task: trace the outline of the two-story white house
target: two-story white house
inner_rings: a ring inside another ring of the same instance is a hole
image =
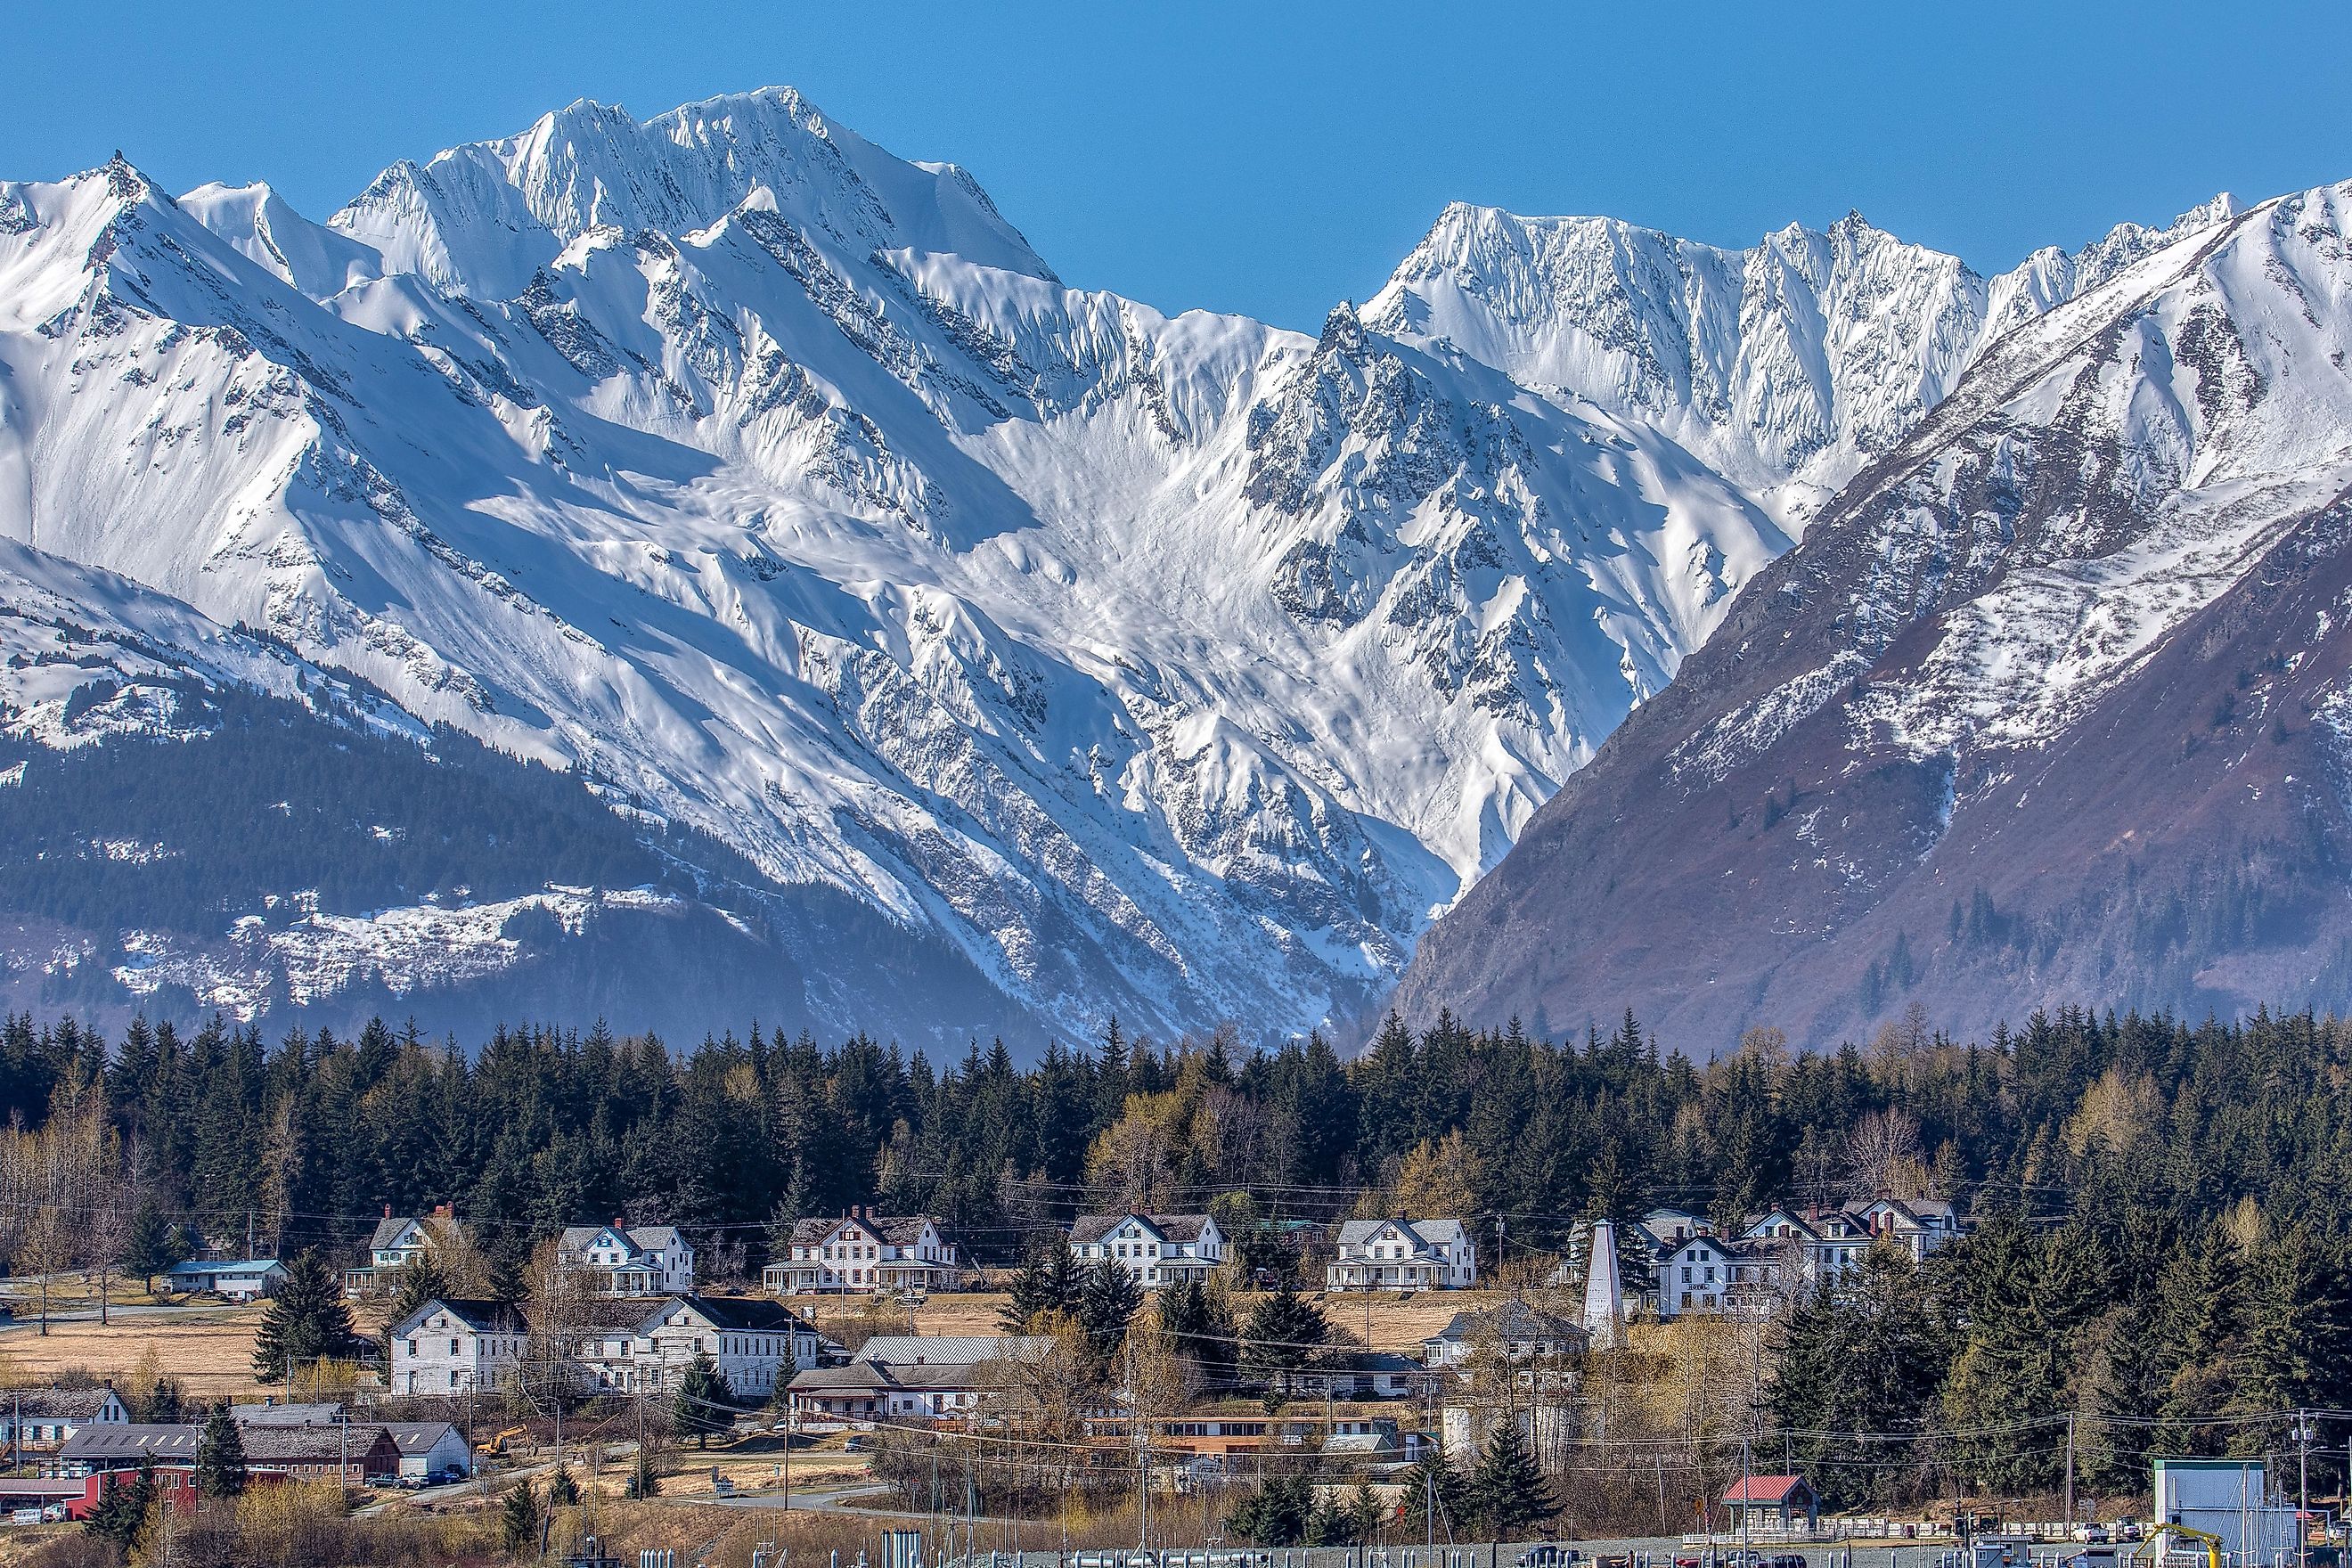
[[[877,1216],[870,1210],[855,1208],[833,1219],[811,1218],[795,1222],[785,1258],[772,1262],[763,1269],[763,1286],[776,1293],[823,1293],[928,1292],[956,1288],[963,1279],[958,1247],[934,1218],[925,1215]]]
[[[626,1297],[691,1293],[695,1286],[695,1253],[677,1228],[667,1225],[624,1227],[618,1220],[610,1225],[569,1226],[559,1236],[559,1260],[593,1276],[603,1294]]]
[[[1475,1241],[1462,1222],[1453,1218],[1398,1219],[1345,1221],[1336,1237],[1335,1257],[1326,1268],[1326,1289],[1330,1290],[1368,1289],[1413,1290],[1466,1289],[1477,1282],[1477,1261]]]
[[[1083,1268],[1108,1262],[1123,1268],[1148,1289],[1188,1279],[1202,1279],[1224,1261],[1224,1240],[1213,1218],[1206,1215],[1126,1214],[1079,1215],[1068,1232],[1068,1246],[1074,1260]]]
[[[598,1331],[583,1339],[579,1351],[585,1373],[598,1387],[623,1390],[674,1388],[697,1355],[709,1355],[738,1400],[765,1402],[798,1373],[816,1366],[821,1341],[814,1328],[778,1302],[751,1298],[714,1298],[691,1295],[664,1298],[632,1325]]]
[[[390,1390],[398,1394],[447,1394],[494,1387],[521,1360],[528,1330],[520,1312],[510,1302],[452,1298],[428,1301],[391,1327]]]
[[[368,1242],[368,1262],[343,1271],[343,1294],[354,1300],[388,1290],[399,1272],[445,1243],[457,1224],[450,1205],[438,1205],[430,1215],[394,1215],[387,1204]]]

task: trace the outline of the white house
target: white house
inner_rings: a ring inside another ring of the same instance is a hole
[[[1210,1215],[1129,1213],[1077,1216],[1067,1236],[1072,1258],[1083,1268],[1108,1261],[1127,1271],[1147,1289],[1205,1277],[1224,1261],[1224,1238]]]
[[[452,1424],[447,1422],[385,1423],[399,1454],[399,1475],[404,1479],[422,1479],[436,1475],[467,1475],[472,1472],[473,1458],[463,1434]]]
[[[794,1225],[786,1258],[770,1263],[763,1271],[763,1286],[776,1293],[871,1293],[878,1291],[929,1291],[955,1288],[963,1279],[957,1247],[934,1218],[925,1215],[878,1216],[862,1208],[838,1217],[802,1219]]]
[[[697,1355],[709,1356],[737,1399],[763,1402],[799,1372],[816,1365],[820,1339],[812,1326],[778,1302],[751,1298],[711,1298],[688,1295],[662,1299],[632,1326],[598,1331],[582,1341],[580,1354],[585,1371],[600,1387],[623,1390],[674,1388]]]
[[[1453,1218],[1398,1219],[1345,1221],[1336,1237],[1336,1255],[1326,1269],[1327,1290],[1384,1289],[1414,1290],[1470,1288],[1477,1281],[1475,1243],[1462,1222]]]
[[[790,1381],[791,1406],[795,1422],[852,1422],[887,1418],[940,1418],[970,1415],[1002,1385],[996,1363],[1046,1353],[1054,1342],[1043,1336],[997,1335],[959,1336],[877,1336],[867,1340],[850,1366],[806,1369]]]
[[[1963,1234],[1964,1225],[1956,1205],[1945,1200],[1878,1198],[1870,1201],[1848,1203],[1843,1212],[1846,1217],[1861,1226],[1874,1239],[1885,1240],[1905,1248],[1916,1262]]]
[[[430,1216],[394,1215],[387,1204],[368,1244],[368,1263],[343,1271],[343,1293],[350,1298],[365,1297],[385,1288],[393,1276],[443,1243],[435,1226],[455,1227],[457,1223],[450,1205],[438,1205]]]
[[[1423,1363],[1433,1369],[1457,1367],[1466,1363],[1481,1342],[1491,1342],[1514,1363],[1582,1354],[1589,1347],[1589,1335],[1576,1321],[1537,1310],[1522,1300],[1514,1300],[1485,1312],[1456,1312],[1444,1327],[1423,1342]]]
[[[232,1300],[248,1301],[275,1295],[289,1275],[278,1259],[207,1260],[191,1259],[173,1266],[164,1276],[171,1290],[186,1293],[215,1293]]]
[[[695,1253],[676,1226],[652,1226],[624,1228],[617,1220],[611,1225],[570,1226],[560,1235],[558,1245],[560,1261],[594,1275],[603,1292],[614,1296],[646,1296],[692,1293],[695,1284]]]
[[[0,1436],[10,1447],[39,1450],[58,1448],[79,1431],[93,1426],[120,1426],[129,1424],[129,1411],[111,1386],[29,1388],[0,1394]]]
[[[392,1353],[389,1388],[396,1394],[446,1394],[495,1386],[504,1373],[520,1363],[528,1330],[518,1309],[507,1302],[450,1298],[427,1302],[391,1327]]]

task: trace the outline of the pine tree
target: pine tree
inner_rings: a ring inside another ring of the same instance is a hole
[[[1475,1519],[1474,1497],[1468,1479],[1433,1448],[1399,1476],[1399,1485],[1410,1537],[1453,1542],[1458,1535],[1467,1538]]]
[[[709,1354],[698,1352],[684,1372],[673,1400],[673,1421],[678,1433],[694,1435],[698,1447],[707,1448],[709,1436],[728,1430],[731,1426],[732,1391]]]
[[[567,1465],[559,1461],[550,1477],[547,1502],[550,1509],[577,1505],[580,1500],[580,1490]]]
[[[1056,1238],[1033,1250],[1012,1279],[1007,1306],[1000,1311],[999,1323],[1010,1333],[1025,1333],[1045,1314],[1075,1310],[1085,1278],[1075,1266],[1067,1246]]]
[[[1262,1299],[1253,1310],[1243,1331],[1242,1370],[1268,1384],[1270,1392],[1288,1393],[1292,1374],[1308,1366],[1330,1336],[1330,1326],[1318,1305],[1286,1286]]]
[[[87,1533],[110,1542],[127,1553],[142,1532],[156,1500],[157,1489],[152,1456],[142,1457],[133,1479],[125,1482],[118,1473],[107,1484],[97,1505],[83,1524]]]
[[[263,1381],[289,1377],[292,1370],[349,1353],[353,1337],[351,1317],[331,1272],[315,1250],[298,1254],[288,1267],[288,1277],[266,1309],[257,1334],[252,1363]]]
[[[175,1251],[173,1232],[160,1205],[152,1197],[142,1198],[135,1209],[117,1262],[125,1273],[139,1279],[142,1288],[156,1275],[163,1272],[186,1255]]]
[[[194,1477],[199,1499],[208,1502],[233,1500],[242,1494],[247,1481],[246,1460],[240,1430],[230,1414],[227,1401],[215,1402],[199,1437]]]
[[[1276,1476],[1266,1479],[1256,1493],[1243,1501],[1225,1520],[1229,1533],[1264,1546],[1286,1547],[1298,1545],[1305,1537],[1313,1506],[1312,1490],[1304,1476]]]
[[[537,1552],[541,1527],[540,1511],[528,1479],[520,1482],[507,1493],[500,1513],[499,1525],[501,1548],[509,1556],[519,1559]]]
[[[1223,1293],[1194,1279],[1183,1279],[1161,1289],[1157,1304],[1159,1324],[1168,1350],[1191,1364],[1204,1384],[1223,1383],[1236,1363],[1235,1326]]]
[[[1129,1324],[1143,1303],[1143,1289],[1131,1272],[1107,1259],[1088,1272],[1076,1303],[1076,1318],[1097,1361],[1106,1363],[1117,1355],[1124,1342]]]
[[[1525,1539],[1534,1527],[1550,1521],[1560,1508],[1549,1479],[1544,1475],[1514,1420],[1505,1417],[1490,1434],[1471,1488],[1476,1511],[1489,1538],[1500,1541]]]
[[[661,1490],[660,1481],[655,1471],[650,1455],[641,1446],[625,1485],[625,1495],[633,1500],[644,1500],[658,1495]]]

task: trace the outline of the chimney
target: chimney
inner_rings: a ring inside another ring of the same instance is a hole
[[[383,1207],[383,1218],[389,1219],[392,1215],[392,1206],[387,1201]]]

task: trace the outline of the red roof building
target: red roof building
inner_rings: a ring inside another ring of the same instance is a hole
[[[1734,1529],[1743,1522],[1752,1527],[1788,1530],[1801,1522],[1808,1530],[1818,1523],[1820,1501],[1817,1492],[1801,1475],[1754,1475],[1735,1482],[1725,1493],[1721,1501],[1731,1510]]]

